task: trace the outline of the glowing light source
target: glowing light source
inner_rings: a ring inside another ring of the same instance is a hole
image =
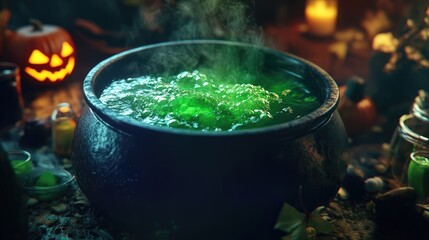
[[[34,64],[45,64],[49,62],[49,57],[44,54],[40,51],[36,49],[32,52],[32,53],[29,58],[29,63]]]
[[[332,35],[335,32],[337,15],[338,10],[337,7],[337,0],[307,0],[306,4],[305,13],[307,23],[308,27],[309,33],[316,36],[324,37]]]
[[[46,70],[41,70],[40,72],[32,68],[28,67],[25,68],[25,72],[29,75],[31,76],[38,81],[42,82],[48,79],[52,82],[60,81],[62,80],[73,71],[75,64],[75,58],[73,57],[71,58],[70,58],[68,63],[65,68],[61,69],[57,71],[53,72]]]
[[[75,60],[74,56],[69,57],[74,53],[74,50],[69,43],[63,41],[61,53],[61,57],[54,53],[51,58],[50,58],[37,49],[33,51],[28,60],[30,64],[38,65],[42,65],[42,68],[46,68],[48,65],[53,68],[64,66],[62,69],[51,71],[53,70],[45,69],[37,70],[33,67],[28,66],[24,69],[26,73],[32,77],[36,80],[42,82],[48,80],[51,82],[61,81],[68,75],[73,71],[75,64]],[[65,67],[63,64],[66,60],[66,64]]]
[[[23,79],[27,82],[41,84],[41,85],[63,81],[66,77],[72,73],[76,62],[74,44],[69,33],[60,27],[51,25],[44,25],[36,21],[31,25],[20,28],[15,32],[11,31],[8,37],[8,44],[7,56],[9,60],[17,63],[24,71]]]

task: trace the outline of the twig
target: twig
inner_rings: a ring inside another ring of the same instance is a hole
[[[414,39],[414,37],[420,33],[427,25],[427,24],[424,18],[423,20],[420,21],[420,22],[416,28],[412,29],[402,36],[399,40],[399,44],[397,48],[396,52],[402,51],[409,42]]]

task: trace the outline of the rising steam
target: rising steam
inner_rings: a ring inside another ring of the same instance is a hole
[[[248,43],[257,46],[264,46],[262,29],[256,24],[251,4],[238,1],[239,0],[183,0],[171,4],[165,5],[163,10],[170,12],[169,16],[171,33],[169,37],[168,41],[199,40],[205,39],[219,40]],[[204,65],[209,67],[220,75],[229,76],[233,74],[242,75],[243,68],[248,74],[254,74],[258,72],[258,68],[263,62],[262,54],[258,49],[242,51],[238,51],[236,47],[220,46],[207,45],[201,46],[194,45],[187,47],[180,47],[160,49],[153,55],[148,65],[158,69],[150,72],[162,72],[168,74],[175,73],[177,69],[192,71]]]
[[[172,40],[199,39],[218,39],[250,43],[259,45],[263,45],[262,29],[256,25],[254,16],[252,10],[252,5],[248,3],[244,3],[236,0],[185,0],[177,2],[177,8],[175,20],[173,26]]]

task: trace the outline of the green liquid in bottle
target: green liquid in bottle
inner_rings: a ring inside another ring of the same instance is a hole
[[[410,163],[408,170],[408,177],[409,185],[415,189],[417,193],[419,200],[423,201],[428,195],[429,197],[429,160],[427,157],[421,156],[414,156],[414,159],[411,160]]]

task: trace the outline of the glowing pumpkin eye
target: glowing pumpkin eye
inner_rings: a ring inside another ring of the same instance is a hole
[[[35,48],[29,58],[29,63],[34,64],[45,64],[49,62],[50,61],[49,57],[44,54],[40,51],[36,49]]]
[[[57,67],[63,64],[63,60],[56,54],[55,53],[52,57],[50,64],[51,67]]]
[[[62,46],[61,55],[62,57],[66,57],[71,55],[73,52],[73,47],[67,42],[63,42]]]

